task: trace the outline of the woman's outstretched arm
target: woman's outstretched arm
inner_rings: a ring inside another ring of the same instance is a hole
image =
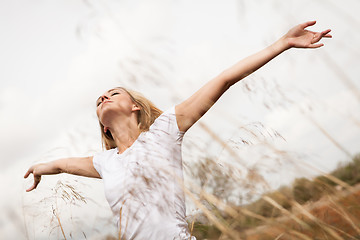
[[[26,190],[27,192],[31,191],[36,188],[40,181],[42,175],[49,175],[63,173],[67,173],[82,176],[96,178],[101,178],[99,174],[96,170],[93,165],[93,157],[73,158],[66,158],[53,161],[46,163],[42,163],[31,166],[24,176],[26,178],[32,173],[34,177],[34,182],[32,186]]]
[[[314,25],[317,21],[310,21],[305,23],[297,25],[281,38],[270,46],[240,61],[231,67],[222,72],[222,73],[207,83],[189,98],[183,102],[176,106],[176,113],[177,121],[180,131],[187,131],[197,120],[201,118],[229,87],[252,73],[283,52],[291,48],[318,48],[324,45],[318,42],[324,37],[328,38],[333,37],[328,33],[332,30],[329,29],[322,32],[314,32],[304,29],[310,26]]]

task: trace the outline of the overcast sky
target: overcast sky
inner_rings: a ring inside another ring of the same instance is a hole
[[[360,103],[359,90],[360,18],[356,11],[360,8],[360,2],[355,0],[338,1],[264,1],[223,1],[217,0],[183,1],[129,1],[82,1],[2,0],[0,4],[1,53],[0,124],[0,162],[2,169],[0,180],[4,196],[0,201],[3,213],[0,219],[0,239],[58,239],[60,233],[53,214],[54,205],[61,213],[65,231],[76,239],[83,238],[82,231],[90,238],[95,238],[110,217],[111,213],[103,194],[101,181],[63,175],[44,177],[36,192],[24,193],[33,180],[23,180],[22,176],[32,164],[69,156],[87,156],[101,150],[100,134],[95,112],[95,102],[98,96],[111,87],[124,86],[140,91],[163,110],[184,100],[209,80],[237,61],[269,45],[294,25],[310,20],[319,21],[313,30],[332,29],[333,40],[325,39],[323,48],[314,50],[291,50],[282,54],[257,72],[231,88],[204,117],[200,122],[210,128],[222,141],[227,143],[240,157],[236,163],[243,167],[258,167],[272,187],[288,183],[296,176],[311,176],[307,163],[323,171],[330,171],[340,162],[349,161],[349,156],[360,152]],[[210,136],[200,125],[196,124],[185,136],[183,154],[186,165],[206,157],[225,162],[232,159],[231,154]],[[55,198],[58,179],[72,185],[89,200],[87,204],[79,202],[80,208]],[[274,149],[285,152],[292,157],[280,158]],[[244,139],[252,145],[242,144]],[[256,132],[256,138],[249,131]]]

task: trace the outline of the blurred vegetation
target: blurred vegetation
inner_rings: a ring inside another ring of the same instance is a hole
[[[360,223],[360,189],[355,190],[354,186],[360,183],[360,154],[353,156],[352,161],[338,166],[339,167],[328,175],[317,176],[313,179],[301,178],[295,180],[291,186],[284,186],[275,191],[264,194],[260,199],[247,205],[239,206],[233,205],[226,203],[227,207],[232,210],[227,212],[219,205],[209,202],[205,204],[209,209],[225,228],[231,229],[238,233],[238,239],[275,239],[281,235],[281,239],[360,239],[360,228],[358,227]],[[199,217],[193,224],[192,234],[199,239],[236,239],[223,231],[211,221],[203,217]],[[259,235],[259,233],[271,228],[271,231]],[[236,211],[238,215],[231,214],[227,214],[232,211]],[[326,202],[321,205],[318,202]]]

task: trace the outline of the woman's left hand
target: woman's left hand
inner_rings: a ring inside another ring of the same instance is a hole
[[[318,48],[323,46],[325,44],[319,43],[318,43],[323,37],[327,38],[331,38],[332,36],[328,33],[332,30],[329,29],[321,32],[315,32],[307,30],[304,29],[308,27],[312,26],[317,22],[315,21],[309,21],[298,25],[289,30],[289,31],[283,38],[285,41],[287,45],[287,49],[294,47],[297,48]]]

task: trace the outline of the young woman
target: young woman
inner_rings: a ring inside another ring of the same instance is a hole
[[[79,158],[67,158],[35,165],[29,168],[24,177],[27,178],[31,172],[34,177],[34,184],[26,191],[31,191],[37,187],[43,175],[67,173],[83,176],[103,179],[106,197],[113,212],[117,216],[120,239],[189,239],[190,236],[185,218],[185,204],[182,186],[183,175],[182,171],[181,146],[184,133],[198,120],[203,116],[228,88],[250,74],[284,51],[293,48],[318,48],[324,45],[318,42],[324,37],[330,39],[329,29],[322,32],[314,32],[304,29],[315,24],[315,21],[309,21],[293,28],[285,35],[270,46],[259,52],[240,61],[233,66],[227,69],[206,84],[188,99],[164,112],[155,107],[151,102],[138,93],[122,88],[115,88],[106,92],[97,99],[97,115],[100,122],[103,144],[107,150],[89,157]]]

